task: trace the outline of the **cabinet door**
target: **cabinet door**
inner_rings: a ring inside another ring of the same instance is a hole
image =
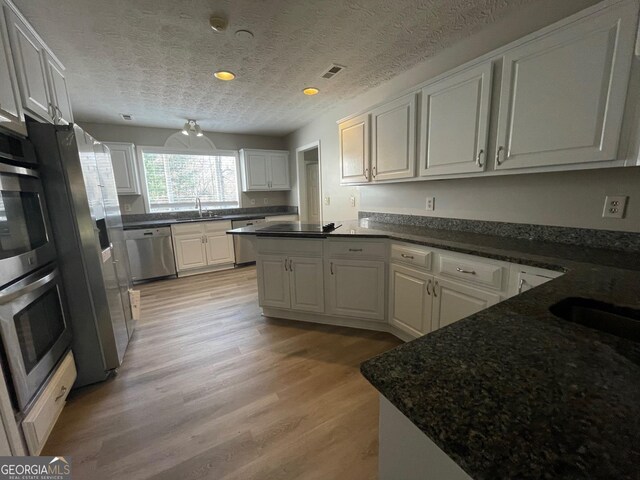
[[[495,164],[497,170],[614,160],[617,156],[618,144],[630,70],[637,15],[635,4],[629,2],[617,8],[612,8],[508,52],[504,54]]]
[[[324,313],[324,287],[323,264],[322,258],[290,257],[289,260],[290,278],[291,296],[291,308],[295,310],[300,310],[320,313]]]
[[[0,8],[0,125],[6,126],[22,133],[26,133],[24,129],[24,120],[19,100],[19,92],[9,45],[8,37],[6,33],[6,24],[2,8]]]
[[[244,163],[245,186],[244,191],[260,191],[269,190],[269,164],[267,152],[257,152],[247,151],[244,155]]]
[[[289,166],[288,155],[285,153],[271,153],[269,156],[269,172],[270,176],[269,181],[269,188],[272,190],[289,190],[291,187],[290,183]]]
[[[286,264],[288,260],[286,256],[272,255],[262,255],[257,258],[258,282],[259,304],[264,307],[286,308],[287,309],[291,307],[290,296],[289,273]]]
[[[471,315],[500,302],[500,296],[495,294],[454,282],[437,278],[434,285],[433,297],[433,329],[441,328]]]
[[[207,234],[206,239],[207,265],[213,265],[233,263],[235,259],[234,251],[233,236],[222,232],[223,233],[211,234]]]
[[[370,172],[369,167],[370,163],[369,150],[369,114],[364,114],[342,123],[339,126],[339,142],[341,177],[341,183],[345,184],[352,183],[361,183],[370,181]]]
[[[371,112],[372,134],[371,141],[372,145],[371,150],[372,175],[373,181],[379,181],[408,178],[414,177],[416,160],[415,153],[416,107],[416,94],[410,94],[377,108]]]
[[[385,262],[376,261],[330,259],[326,271],[328,290],[328,307],[331,314],[381,321],[385,321]]]
[[[394,326],[416,337],[431,332],[431,322],[433,282],[433,276],[399,265],[391,263],[390,268],[390,294],[389,323]]]
[[[199,268],[207,266],[207,259],[205,246],[202,234],[191,234],[187,235],[178,235],[174,236],[174,242],[177,270],[182,271]]]
[[[490,111],[490,100],[492,77],[492,62],[486,63],[444,79],[422,89],[422,98],[420,144],[421,160],[420,175],[425,176],[481,172],[485,169],[487,154],[488,127]]]
[[[11,11],[5,6],[5,14],[7,19],[13,57],[16,68],[22,103],[23,107],[31,113],[52,123],[53,119],[50,106],[51,100],[48,87],[46,70],[45,68],[43,47],[36,37],[32,34],[27,26]]]
[[[66,78],[64,74],[64,70],[51,58],[45,54],[45,63],[48,75],[52,108],[57,110],[53,114],[56,123],[63,124],[68,124],[73,122],[73,118],[70,100],[67,87]]]
[[[134,145],[129,143],[125,143],[105,142],[110,151],[112,165],[118,194],[121,195],[140,195],[141,193],[137,169]]]

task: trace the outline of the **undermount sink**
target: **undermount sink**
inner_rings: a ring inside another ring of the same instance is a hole
[[[560,318],[606,333],[636,342],[640,342],[640,310],[618,306],[590,299],[572,297],[563,300],[550,307],[551,313]]]

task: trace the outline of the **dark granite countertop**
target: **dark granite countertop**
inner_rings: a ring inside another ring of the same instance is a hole
[[[168,226],[179,223],[186,223],[229,220],[245,220],[258,219],[275,216],[297,215],[297,212],[277,212],[269,213],[225,214],[206,216],[210,212],[206,212],[202,218],[198,217],[192,218],[176,218],[154,219],[129,222],[122,223],[124,230],[151,228],[159,228]]]
[[[567,297],[587,298],[614,305],[640,309],[640,252],[609,250],[464,232],[360,221],[347,223],[330,234],[282,234],[277,236],[312,237],[360,237],[387,238],[564,271],[566,275],[362,363],[361,372],[374,386],[474,479],[520,478],[524,479],[559,478],[576,479],[591,478],[640,479],[640,345],[554,316],[548,308]],[[248,228],[233,233],[267,235]]]

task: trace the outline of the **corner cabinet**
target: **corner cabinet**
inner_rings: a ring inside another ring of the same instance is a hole
[[[478,66],[454,75],[423,88],[421,92],[422,98],[420,147],[421,155],[420,176],[434,176],[448,174],[471,173],[483,172],[486,165],[492,77],[492,62],[486,62]]]
[[[290,174],[289,155],[289,151],[263,150],[241,149],[240,155],[242,182],[242,188],[243,192],[254,191],[285,191],[291,189]]]
[[[26,112],[37,118],[47,122],[57,124],[72,123],[73,119],[71,106],[63,66],[46,46],[34,29],[11,3],[3,1],[3,9],[9,38],[10,48],[16,72],[22,106]]]
[[[626,2],[619,6],[613,7],[513,49],[504,54],[495,162],[495,169],[499,170],[616,160],[637,24],[637,2]]]
[[[103,142],[110,150],[111,159],[118,195],[141,195],[141,190],[136,160],[135,145],[131,143],[111,142]]]

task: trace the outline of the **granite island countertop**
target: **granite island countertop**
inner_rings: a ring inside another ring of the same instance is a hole
[[[394,405],[474,479],[602,478],[640,479],[640,345],[554,316],[548,308],[567,297],[589,298],[609,304],[640,309],[640,253],[632,244],[629,251],[609,250],[472,233],[402,225],[383,224],[362,220],[351,222],[328,234],[290,234],[260,233],[250,227],[232,233],[309,238],[359,237],[386,238],[564,271],[565,275],[462,320],[364,362],[361,367],[362,374]]]

